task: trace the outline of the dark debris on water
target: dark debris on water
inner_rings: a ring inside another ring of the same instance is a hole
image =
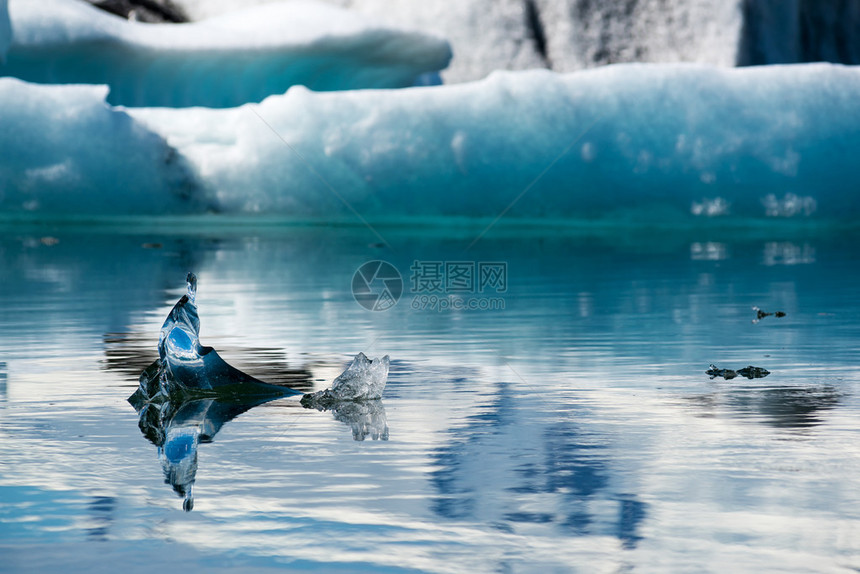
[[[753,323],[757,323],[766,317],[772,316],[778,318],[786,317],[786,313],[782,311],[777,311],[772,313],[764,311],[758,307],[751,308],[756,312],[756,318],[752,320]]]
[[[758,367],[750,366],[737,370],[717,368],[715,365],[711,364],[709,369],[705,372],[713,379],[719,377],[730,380],[740,376],[750,379],[764,378],[770,374],[768,370]]]

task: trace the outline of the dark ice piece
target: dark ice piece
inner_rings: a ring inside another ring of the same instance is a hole
[[[733,379],[740,375],[748,379],[764,378],[771,373],[763,368],[750,366],[737,370],[725,369],[721,369],[712,364],[706,372],[710,377],[712,379],[719,377],[729,380]]]

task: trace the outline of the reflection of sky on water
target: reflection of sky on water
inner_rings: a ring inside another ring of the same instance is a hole
[[[60,242],[48,246],[26,231],[0,236],[0,332],[0,531],[6,540],[22,541],[84,568],[91,543],[111,544],[121,556],[142,541],[194,563],[198,553],[257,556],[265,565],[335,563],[344,569],[517,570],[587,564],[595,571],[634,567],[680,570],[707,563],[717,569],[860,567],[857,539],[860,465],[856,434],[860,301],[852,242],[832,236],[622,235],[487,238],[464,254],[465,241],[390,230],[391,252],[356,239],[362,231],[306,229],[243,237],[120,235],[51,232]],[[125,402],[141,369],[153,361],[159,325],[184,288],[184,273],[192,267],[200,274],[201,341],[216,348],[226,361],[256,377],[309,390],[326,387],[357,351],[394,358],[383,411],[359,412],[354,426],[341,415],[301,409],[295,400],[277,400],[239,415],[198,452],[194,512],[184,515],[167,486],[155,448],[141,437],[136,413]],[[382,314],[364,311],[348,292],[354,272],[365,260],[390,260],[405,276],[413,260],[506,260],[510,270],[504,312],[420,312],[410,309],[408,291],[398,305]],[[710,363],[737,369],[752,363],[772,371],[765,380],[711,381],[704,373]],[[753,324],[753,305],[788,314]],[[373,440],[373,420],[386,420],[389,440]],[[6,544],[1,550],[23,565],[29,559]],[[147,560],[164,567],[166,557],[143,553]]]
[[[513,532],[520,523],[554,523],[571,535],[615,535],[626,548],[636,547],[638,525],[645,517],[647,506],[631,495],[611,493],[611,453],[607,448],[607,439],[588,431],[569,421],[540,425],[537,436],[532,436],[527,412],[516,406],[519,398],[509,384],[501,383],[490,405],[479,407],[479,413],[468,417],[466,425],[452,430],[450,441],[433,453],[433,461],[438,470],[432,473],[431,481],[438,492],[432,507],[442,518],[458,520],[478,520]],[[501,452],[506,452],[505,466],[500,467],[498,459]],[[551,503],[535,504],[537,498],[551,498]]]

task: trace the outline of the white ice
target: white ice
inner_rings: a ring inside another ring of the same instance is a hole
[[[46,214],[222,212],[277,215],[293,218],[355,221],[354,210],[370,221],[433,216],[494,217],[509,207],[506,217],[568,217],[633,216],[664,223],[680,217],[857,217],[855,149],[860,148],[860,68],[823,64],[722,69],[701,65],[614,65],[565,75],[544,71],[497,73],[480,82],[438,87],[317,93],[298,87],[260,103],[229,109],[121,109],[104,105],[105,87],[41,86],[0,78],[0,208],[7,212],[30,211]]]
[[[271,94],[282,94],[292,85],[301,84],[317,90],[368,88],[393,88],[411,86],[448,65],[451,55],[448,43],[439,37],[382,26],[368,18],[332,6],[305,0],[283,4],[270,4],[191,24],[147,24],[130,22],[97,9],[81,0],[11,0],[9,9],[15,36],[0,74],[40,83],[82,83],[110,85],[109,102],[131,106],[194,106],[227,107],[260,100]]]
[[[346,370],[333,381],[331,389],[332,394],[336,400],[369,400],[381,398],[387,381],[390,363],[388,355],[375,359],[368,359],[361,351],[353,360]]]
[[[349,401],[363,401],[381,399],[387,380],[390,362],[388,355],[375,359],[368,359],[361,351],[353,360],[344,372],[335,379],[329,389],[306,395],[302,398],[302,404],[309,408],[330,408],[342,402]]]
[[[766,217],[770,215],[768,193],[782,201],[789,193],[817,209],[792,212],[797,217],[824,215],[848,216],[857,211],[855,150],[860,147],[859,68],[822,64],[725,69],[706,66],[628,64],[561,75],[546,71],[498,73],[480,82],[409,90],[314,93],[298,87],[258,104],[229,110],[196,110],[138,109],[129,113],[173,144],[195,167],[200,180],[224,211],[279,213],[301,218],[353,218],[341,199],[368,219],[446,215],[495,217],[542,174],[527,194],[508,211],[509,217],[584,216],[643,214],[664,221],[680,216]],[[720,210],[702,209],[703,205],[720,205]]]

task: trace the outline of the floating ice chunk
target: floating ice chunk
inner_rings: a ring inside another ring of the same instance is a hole
[[[380,399],[387,381],[390,361],[388,355],[370,361],[361,351],[353,360],[346,370],[334,380],[331,388],[315,393],[305,395],[302,399],[301,403],[309,409],[318,405],[329,405],[344,401],[362,401]]]
[[[333,381],[331,392],[337,400],[359,400],[378,399],[382,397],[382,393],[386,384],[390,365],[389,356],[385,356],[381,359],[369,360],[361,351],[344,372]]]
[[[815,247],[807,243],[800,245],[790,242],[769,242],[765,244],[763,252],[763,263],[765,266],[784,265],[789,266],[803,264],[814,264],[817,260]]]
[[[301,404],[306,408],[315,408],[320,411],[331,411],[335,419],[349,426],[352,430],[354,440],[361,441],[369,437],[375,440],[388,440],[389,432],[385,410],[381,398],[387,379],[390,362],[387,355],[380,359],[369,360],[363,353],[359,353],[345,371],[334,380],[331,388],[302,396]]]
[[[137,401],[163,401],[178,395],[191,394],[198,397],[215,396],[236,398],[247,401],[261,397],[275,397],[302,394],[292,389],[266,383],[242,372],[226,363],[213,348],[202,346],[199,340],[200,323],[196,303],[197,276],[189,272],[186,278],[187,291],[173,307],[161,328],[158,345],[159,359],[141,374]]]
[[[316,90],[411,87],[425,73],[435,72],[447,66],[452,54],[447,42],[439,37],[381,26],[364,17],[339,8],[308,1],[272,4],[243,10],[223,17],[192,24],[142,24],[125,20],[95,8],[80,0],[12,0],[9,12],[15,35],[0,73],[34,82],[108,84],[110,103],[132,106],[189,106],[230,107],[261,100],[270,95],[284,93],[290,86],[300,84]]]
[[[547,63],[537,48],[528,12],[530,1],[520,0],[433,0],[427,1],[405,0],[325,0],[332,4],[347,7],[351,10],[402,28],[421,30],[442,35],[452,43],[456,57],[442,74],[446,82],[457,82],[479,79],[496,69],[527,69],[545,67]],[[267,0],[173,0],[193,20],[199,20],[241,9],[252,3],[259,4]]]

